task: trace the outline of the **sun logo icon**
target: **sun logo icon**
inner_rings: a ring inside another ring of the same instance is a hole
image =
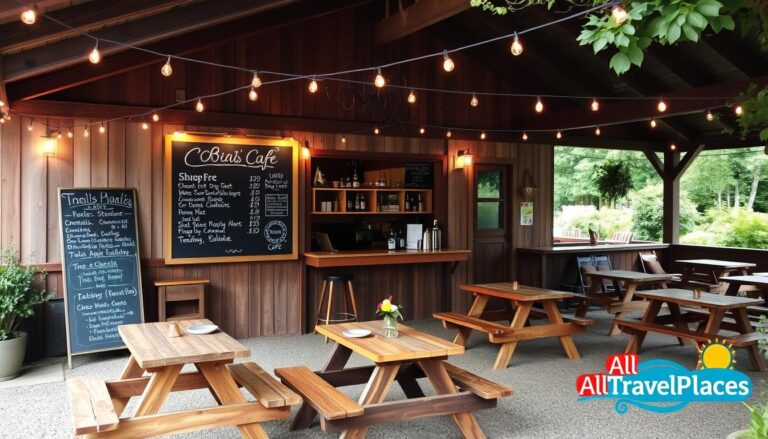
[[[699,349],[700,356],[699,363],[701,369],[734,369],[735,359],[735,351],[732,345],[723,340],[715,339],[714,341],[710,340]]]

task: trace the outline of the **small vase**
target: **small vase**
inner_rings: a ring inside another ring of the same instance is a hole
[[[398,336],[397,322],[396,318],[388,316],[384,316],[383,332],[384,338],[397,338]]]

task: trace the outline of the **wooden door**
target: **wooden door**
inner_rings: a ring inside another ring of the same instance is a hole
[[[511,222],[510,213],[510,187],[511,175],[510,167],[502,165],[493,165],[475,164],[474,169],[474,226],[472,259],[473,263],[473,283],[480,283],[509,281],[510,277],[510,238],[509,240]]]

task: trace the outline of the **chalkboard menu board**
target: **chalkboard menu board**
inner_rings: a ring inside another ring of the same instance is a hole
[[[434,165],[430,163],[418,163],[414,164],[405,164],[404,188],[408,188],[429,189],[433,187],[434,181]]]
[[[136,209],[136,198],[134,189],[110,189],[88,188],[69,189],[59,188],[59,215],[61,236],[68,346],[68,355],[116,349],[124,346],[117,330],[119,325],[143,322],[143,310]]]
[[[166,263],[172,264],[296,259],[298,254],[297,200],[298,196],[298,144],[293,140],[241,138],[218,138],[180,134],[165,136],[165,240],[164,251]]]

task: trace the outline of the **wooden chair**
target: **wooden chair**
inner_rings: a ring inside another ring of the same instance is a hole
[[[562,283],[561,288],[583,295],[587,292],[589,285],[586,281],[584,275],[584,271],[596,270],[595,264],[591,256],[576,256],[576,260],[577,274],[575,283],[571,282]]]
[[[596,271],[609,271],[613,269],[610,257],[607,255],[596,255],[592,257]],[[603,282],[601,288],[604,293],[614,293],[615,289],[612,282],[607,280]]]
[[[614,241],[622,243],[630,243],[633,237],[633,233],[631,232],[624,231],[622,232],[617,232],[612,235],[611,240]]]

